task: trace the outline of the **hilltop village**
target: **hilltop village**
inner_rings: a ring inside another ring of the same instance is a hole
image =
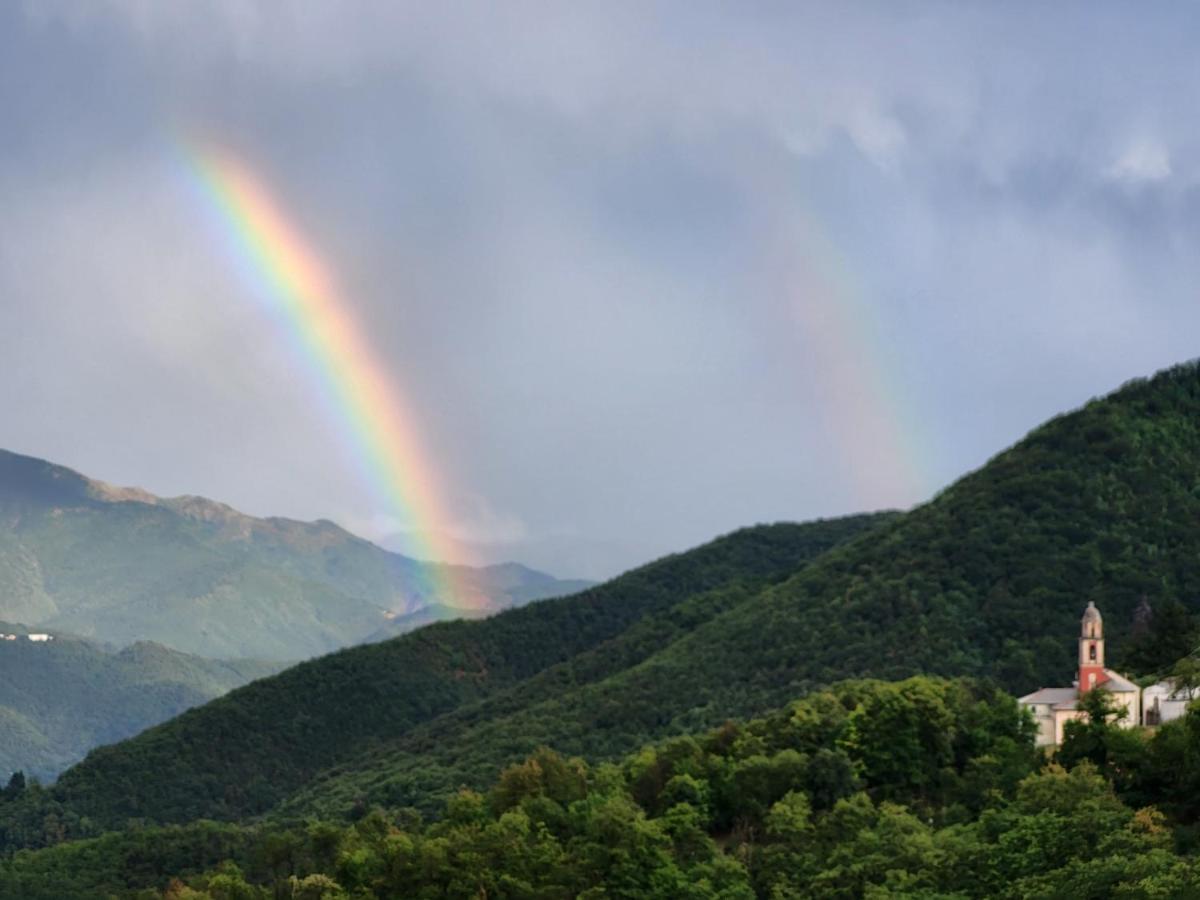
[[[1019,698],[1018,702],[1031,710],[1038,726],[1037,746],[1053,746],[1062,744],[1065,722],[1083,719],[1086,715],[1079,702],[1090,690],[1101,690],[1111,694],[1115,706],[1124,712],[1117,721],[1121,727],[1154,726],[1183,716],[1192,693],[1168,680],[1142,688],[1121,674],[1105,667],[1105,646],[1102,615],[1093,602],[1089,601],[1082,618],[1078,647],[1077,677],[1071,686],[1043,688]]]

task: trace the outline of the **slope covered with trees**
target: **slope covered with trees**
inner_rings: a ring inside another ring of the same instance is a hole
[[[119,824],[130,816],[177,822],[198,816],[237,818],[267,811],[347,817],[375,802],[433,810],[462,783],[483,787],[497,767],[520,758],[539,743],[596,759],[616,757],[655,737],[712,727],[729,717],[754,715],[846,677],[901,678],[920,673],[989,676],[1016,692],[1069,678],[1079,611],[1092,598],[1106,613],[1112,662],[1134,656],[1133,613],[1145,597],[1151,607],[1194,613],[1200,584],[1200,370],[1189,364],[1136,383],[1047,424],[922,507],[863,529],[860,521],[746,532],[564,601],[542,603],[481,622],[435,625],[396,641],[334,655],[251,686],[122,745],[99,751],[66,774],[49,800],[60,823]],[[9,820],[31,821],[16,803]],[[23,830],[16,843],[43,840]]]
[[[121,740],[250,681],[279,671],[281,664],[246,660],[233,661],[207,660],[143,641],[115,652],[86,641],[59,635],[52,642],[36,643],[23,639],[0,641],[0,772],[6,780],[12,772],[49,780],[97,746]],[[0,631],[13,634],[14,626],[1,626]]]
[[[397,898],[569,898],[573,897],[794,898],[1135,898],[1188,897],[1200,894],[1200,864],[1194,856],[1195,779],[1200,776],[1200,710],[1151,734],[1115,728],[1103,701],[1089,705],[1091,720],[1073,725],[1057,760],[1048,760],[1032,747],[1033,726],[1011,697],[977,682],[917,677],[900,682],[853,681],[813,694],[760,718],[648,745],[614,763],[595,765],[542,748],[491,778],[485,790],[455,792],[432,822],[411,810],[369,812],[350,825],[313,821],[294,827],[197,824],[130,831],[18,855],[0,865],[0,898],[31,900],[102,896],[202,900]]]
[[[73,828],[123,824],[129,817],[181,822],[201,815],[234,819],[267,811],[317,775],[371,746],[403,734],[420,723],[503,692],[623,634],[646,617],[680,606],[682,599],[747,584],[746,592],[790,573],[837,544],[887,520],[887,514],[812,523],[749,528],[689,552],[668,557],[573,597],[532,604],[486,620],[439,623],[385,643],[353,648],[296,666],[272,678],[261,680],[139,736],[135,741],[99,749],[62,777],[52,792],[56,820]],[[623,661],[599,659],[589,678],[601,678]],[[42,841],[25,823],[7,832],[22,841]],[[44,810],[30,813],[36,823],[44,820]],[[19,814],[11,807],[0,819]]]
[[[1135,638],[1134,613],[1144,600],[1159,616],[1151,619],[1152,647],[1164,648],[1163,631],[1175,631],[1174,647],[1187,643],[1200,596],[1200,399],[1200,370],[1189,364],[1136,383],[1049,423],[921,507],[829,552],[788,578],[756,591],[696,598],[665,616],[647,618],[623,638],[471,707],[431,719],[322,774],[283,804],[287,815],[345,816],[369,800],[434,809],[460,784],[483,785],[496,766],[520,757],[541,743],[597,759],[620,754],[653,737],[716,725],[728,717],[751,715],[841,678],[864,676],[899,678],[921,673],[990,676],[1017,694],[1071,678],[1079,613],[1089,598],[1101,605],[1108,624],[1111,662],[1149,672],[1155,662]],[[600,678],[578,677],[595,654],[621,654],[643,632],[642,652],[626,654]]]

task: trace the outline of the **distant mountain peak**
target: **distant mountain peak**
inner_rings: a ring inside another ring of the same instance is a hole
[[[99,501],[112,503],[133,502],[154,505],[159,502],[159,498],[145,489],[138,487],[123,487],[110,484],[106,482],[94,479],[87,479],[91,496]]]
[[[378,633],[386,611],[402,617],[431,605],[483,606],[488,614],[537,599],[574,592],[588,585],[518,567],[484,568],[455,567],[459,594],[448,595],[440,563],[419,561],[387,551],[326,519],[310,522],[281,517],[259,518],[200,495],[162,498],[140,487],[121,487],[36,458],[0,450],[0,617],[122,645],[137,640],[152,640],[176,649],[207,656],[300,660],[368,639]],[[391,625],[401,630],[419,621]]]

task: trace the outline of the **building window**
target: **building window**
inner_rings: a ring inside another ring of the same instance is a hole
[[[1089,645],[1089,655],[1090,661],[1095,662],[1096,658],[1096,646],[1094,643]]]

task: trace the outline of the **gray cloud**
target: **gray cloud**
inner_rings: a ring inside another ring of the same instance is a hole
[[[1136,12],[1117,5],[831,4],[503,4],[270,4],[224,0],[201,6],[125,0],[80,4],[45,0],[0,11],[0,444],[164,493],[201,492],[256,512],[328,517],[406,547],[408,527],[369,490],[337,424],[314,399],[314,381],[237,273],[182,180],[174,136],[195,129],[225,141],[260,170],[330,266],[409,401],[444,478],[452,529],[486,559],[516,557],[564,574],[600,575],[749,522],[916,503],[1046,417],[1134,376],[1194,355],[1200,127],[1189,109],[1200,79],[1187,38],[1197,12],[1185,6]]]

